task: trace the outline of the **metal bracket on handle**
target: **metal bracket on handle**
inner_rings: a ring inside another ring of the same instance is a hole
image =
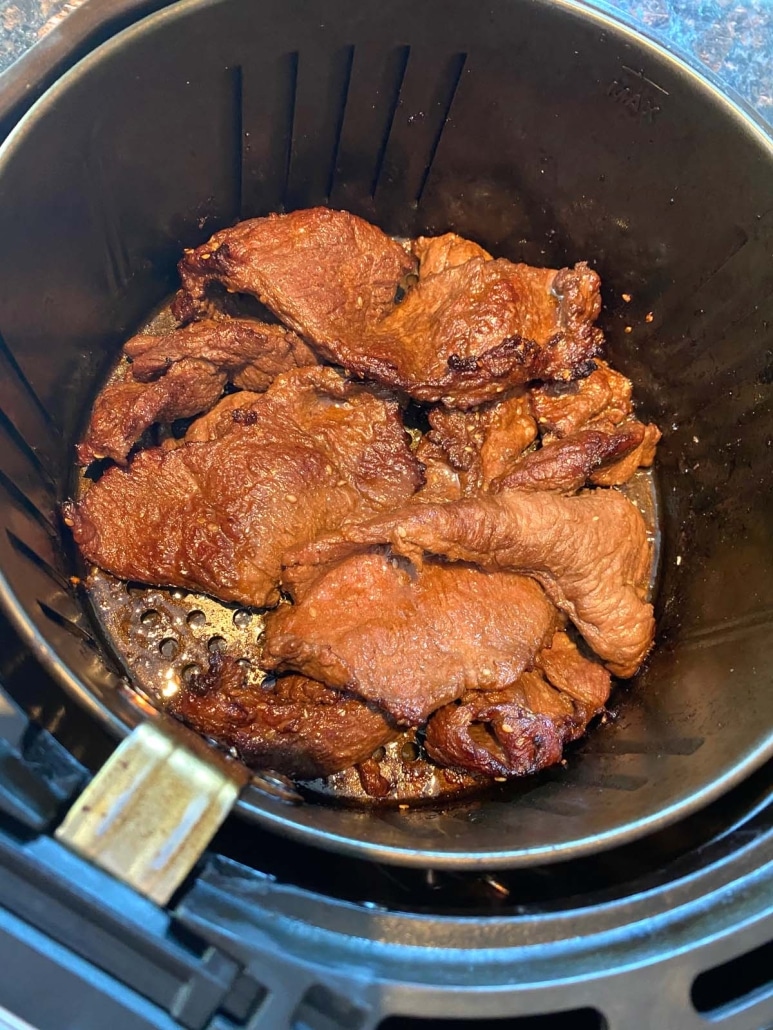
[[[138,726],[118,748],[72,806],[55,834],[58,840],[157,903],[165,905],[192,868],[235,803],[241,787],[238,764],[215,763],[203,759],[147,721]]]

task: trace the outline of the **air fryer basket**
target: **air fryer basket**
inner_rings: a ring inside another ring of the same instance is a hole
[[[665,429],[659,456],[663,541],[657,650],[640,676],[613,695],[615,717],[572,752],[568,766],[525,782],[502,796],[438,810],[366,812],[287,803],[254,786],[239,802],[240,814],[308,842],[390,861],[429,866],[515,865],[576,855],[645,834],[716,797],[773,754],[773,567],[771,490],[773,265],[773,146],[754,121],[684,65],[619,24],[574,2],[497,0],[483,7],[468,0],[182,0],[101,46],[49,91],[13,133],[0,157],[0,437],[0,593],[5,607],[40,661],[118,736],[149,716],[180,732],[129,687],[100,641],[83,596],[69,578],[78,569],[55,508],[71,488],[72,449],[94,396],[122,341],[174,287],[179,253],[239,218],[322,203],[351,210],[402,236],[456,230],[503,256],[554,267],[589,258],[604,280],[604,320],[611,360],[634,380],[644,414]]]

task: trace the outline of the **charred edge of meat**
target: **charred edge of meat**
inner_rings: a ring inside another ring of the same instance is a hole
[[[252,409],[236,408],[231,413],[232,420],[236,423],[243,426],[250,426],[255,425],[258,421],[258,412]]]
[[[579,714],[559,719],[535,713],[514,701],[499,701],[482,693],[479,699],[448,706],[436,713],[428,722],[425,745],[429,756],[442,765],[456,765],[495,777],[513,777],[529,775],[561,761],[564,744],[575,738],[584,728],[586,721]]]

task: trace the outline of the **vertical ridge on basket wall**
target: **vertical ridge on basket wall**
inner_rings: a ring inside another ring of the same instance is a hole
[[[337,157],[329,193],[330,206],[350,210],[364,217],[375,217],[373,199],[379,180],[385,152],[399,100],[400,92],[410,53],[410,46],[390,46],[374,43],[362,43],[354,49],[349,85],[340,131]]]
[[[291,149],[284,203],[285,209],[290,210],[323,204],[327,202],[334,170],[354,51],[353,46],[344,46],[332,52],[305,50],[299,53],[298,59]]]
[[[243,71],[240,80],[240,110],[238,119],[242,136],[239,151],[241,159],[241,213],[244,218],[260,216],[283,207],[288,175],[292,138],[298,63],[298,53],[290,52]]]
[[[399,99],[386,147],[380,176],[375,192],[376,210],[396,231],[411,235],[419,227],[415,212],[422,198],[442,136],[450,116],[455,96],[467,58],[466,53],[440,55],[431,49],[413,47],[402,80]]]

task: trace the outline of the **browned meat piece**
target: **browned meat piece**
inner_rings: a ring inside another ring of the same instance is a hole
[[[606,362],[596,359],[596,369],[586,378],[567,384],[547,384],[534,388],[531,392],[532,407],[541,429],[561,437],[575,432],[590,422],[600,418],[609,423],[618,424],[632,413],[632,385],[626,377],[612,369]]]
[[[186,442],[202,442],[218,439],[231,431],[235,424],[246,425],[257,421],[257,414],[252,414],[253,408],[263,395],[248,391],[238,391],[238,392],[224,396],[211,410],[194,421],[189,427],[184,438]]]
[[[431,442],[425,435],[419,443],[414,453],[424,471],[424,484],[414,496],[414,500],[421,503],[432,502],[437,503],[460,499],[463,495],[463,487],[460,473],[451,466],[447,456],[440,446]]]
[[[293,568],[335,560],[364,547],[388,543],[397,552],[420,564],[425,552],[464,562],[475,562],[485,568],[516,571],[536,578],[556,605],[569,616],[583,636],[616,676],[633,676],[652,645],[654,634],[653,607],[645,601],[652,553],[643,518],[633,504],[615,490],[595,490],[571,498],[552,493],[507,490],[495,495],[482,495],[445,504],[413,504],[400,511],[362,524],[348,526],[342,533],[315,542],[288,555],[286,575],[293,576]]]
[[[516,683],[500,691],[482,691],[466,695],[459,705],[448,705],[434,714],[427,724],[426,747],[429,755],[440,764],[460,767],[498,777],[512,777],[531,774],[560,761],[565,744],[581,736],[591,718],[601,711],[610,691],[609,672],[580,655],[565,633],[557,633],[550,650],[543,651],[539,659],[543,671],[525,672]]]
[[[97,398],[85,438],[78,448],[78,462],[85,465],[96,459],[108,457],[121,464],[143,432],[154,423],[190,417],[208,409],[217,401],[228,381],[251,390],[264,391],[279,373],[290,368],[317,364],[313,354],[297,336],[283,327],[238,319],[225,319],[216,321],[203,321],[163,335],[140,334],[125,344],[124,353],[132,363],[124,379],[109,384]]]
[[[639,422],[627,422],[618,427],[608,426],[605,431],[598,429],[584,429],[528,454],[505,476],[494,484],[494,489],[540,490],[573,493],[585,486],[589,479],[595,482],[604,481],[596,478],[617,467],[622,472],[622,465],[639,452],[645,437],[645,427]],[[623,483],[630,475],[615,481]],[[638,465],[638,461],[630,470],[631,475]]]
[[[257,392],[264,392],[279,374],[292,368],[316,365],[317,361],[312,351],[297,335],[282,326],[263,323],[252,320],[231,318],[199,321],[177,330],[158,336],[139,334],[125,344],[124,353],[132,363],[131,374],[136,381],[148,382],[158,378],[181,360],[195,358],[209,362],[217,371],[226,373],[228,380],[238,387]]]
[[[529,397],[515,394],[500,401],[491,402],[469,411],[449,410],[442,407],[434,408],[429,415],[431,429],[427,439],[441,448],[452,468],[463,474],[461,478],[466,495],[485,489],[510,469],[537,435],[536,423],[530,413]]]
[[[289,326],[303,335],[323,356],[360,376],[402,389],[421,401],[444,401],[448,406],[471,407],[533,378],[568,380],[590,372],[589,362],[600,348],[602,335],[593,325],[600,309],[599,277],[584,264],[557,272],[479,256],[455,265],[457,245],[438,244],[429,264],[445,270],[422,276],[397,305],[397,289],[416,268],[406,250],[373,226],[347,213],[318,208],[243,222],[216,234],[209,242],[186,255],[179,265],[183,288],[174,305],[176,316],[190,319],[205,296],[208,284],[217,280],[229,289],[254,294]]]
[[[261,606],[276,602],[282,555],[289,548],[342,525],[346,518],[390,509],[408,499],[421,482],[419,465],[410,453],[396,403],[383,400],[364,387],[347,381],[331,369],[318,367],[285,373],[252,405],[244,422],[234,421],[231,430],[212,442],[186,442],[172,450],[152,449],[139,453],[128,468],[112,467],[86,493],[80,504],[68,506],[65,513],[84,557],[121,578],[204,591],[224,600]]]
[[[460,705],[448,705],[431,717],[427,727],[426,747],[431,757],[443,765],[453,765],[495,776],[517,776],[535,772],[560,760],[564,745],[582,734],[591,718],[601,711],[610,693],[610,674],[597,664],[583,657],[565,633],[555,633],[550,649],[543,650],[536,661],[542,669],[524,673],[517,683],[502,691],[472,693],[464,697]]]
[[[164,377],[152,383],[139,383],[129,376],[106,386],[97,397],[84,440],[76,447],[79,465],[87,465],[94,460],[108,457],[123,465],[130,450],[145,430],[156,422],[169,422],[194,415],[212,406],[221,395],[226,382],[225,374],[217,372],[208,362],[197,359],[185,359],[176,364]]]
[[[610,674],[603,666],[583,656],[566,632],[556,632],[549,646],[541,651],[537,659],[537,664],[552,685],[558,690],[568,695],[580,706],[588,712],[588,719],[602,710],[609,696],[611,688]]]
[[[314,208],[245,221],[215,234],[207,243],[187,253],[178,265],[183,288],[172,307],[176,317],[185,321],[195,314],[211,282],[222,282],[229,290],[255,295],[280,319],[337,361],[327,345],[344,338],[361,336],[393,308],[397,288],[405,276],[415,271],[415,261],[406,249],[369,223],[348,213],[322,208]]]
[[[367,337],[358,337],[349,348],[329,355],[356,373],[404,390],[422,402],[442,401],[446,406],[468,408],[497,396],[510,388],[536,378],[568,380],[583,374],[602,343],[601,333],[592,324],[599,311],[598,277],[585,266],[563,270],[537,269],[502,260],[490,261],[477,258],[419,281]]]
[[[211,657],[209,672],[197,677],[169,702],[169,711],[193,729],[227,747],[236,749],[242,761],[253,768],[273,770],[298,779],[311,779],[328,775],[369,758],[376,748],[394,738],[398,733],[382,712],[356,698],[298,675],[279,677],[271,688],[247,685],[243,671],[234,659],[217,654]]]
[[[412,241],[412,250],[419,263],[419,277],[425,278],[465,263],[475,258],[492,261],[492,256],[480,246],[453,233],[447,233],[438,237],[418,237]]]
[[[299,569],[288,585],[297,603],[279,608],[267,618],[263,659],[266,667],[298,670],[331,686],[351,691],[382,707],[401,724],[420,725],[432,711],[471,689],[494,688],[516,680],[555,630],[557,614],[536,582],[510,573],[487,573],[473,566],[427,561],[419,571],[409,563],[381,553],[364,553],[306,575]]]
[[[591,482],[596,485],[607,486],[621,485],[627,482],[639,467],[650,467],[653,463],[658,442],[661,438],[660,430],[653,424],[647,424],[643,429],[643,438],[641,442],[635,449],[615,463],[609,466],[600,467],[591,477]],[[623,429],[628,425],[637,423],[626,423],[620,428]]]

